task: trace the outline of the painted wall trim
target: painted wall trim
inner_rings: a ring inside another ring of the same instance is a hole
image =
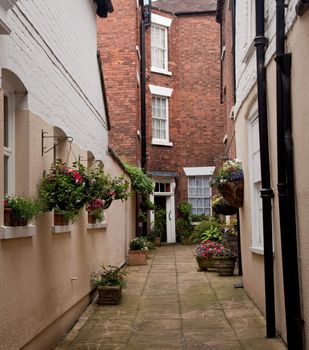
[[[171,97],[173,90],[173,89],[165,87],[149,84],[149,88],[152,95],[157,95],[167,97]]]
[[[172,19],[162,16],[156,14],[152,14],[151,18],[151,22],[154,24],[156,24],[164,26],[169,28],[171,26],[172,20]]]
[[[183,168],[184,171],[186,176],[198,176],[213,175],[215,168],[216,167],[212,166],[210,167],[187,167]]]

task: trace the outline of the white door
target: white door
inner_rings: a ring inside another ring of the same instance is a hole
[[[167,243],[176,243],[176,238],[175,219],[175,199],[174,195],[172,195],[166,197],[166,225],[167,225],[166,229],[167,233]]]

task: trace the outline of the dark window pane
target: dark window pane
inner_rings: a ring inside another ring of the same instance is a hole
[[[7,96],[4,96],[4,145],[5,147],[9,147],[9,115],[8,104],[8,100]]]
[[[9,167],[8,162],[9,164],[9,158],[8,156],[4,156],[4,194],[8,194],[8,171]]]

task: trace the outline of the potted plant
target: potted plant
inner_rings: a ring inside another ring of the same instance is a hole
[[[72,167],[67,166],[67,164],[57,160],[51,167],[49,172],[44,176],[39,189],[40,198],[44,206],[44,211],[49,211],[54,210],[54,225],[66,225],[70,221],[76,220],[81,208],[84,206],[88,199],[85,189],[86,181],[86,175],[85,168],[78,162],[73,163]]]
[[[155,214],[153,230],[153,234],[155,238],[155,246],[158,247],[162,244],[161,243],[162,236],[166,231],[166,210],[161,208],[155,210]]]
[[[194,230],[190,238],[190,241],[195,244],[195,243],[199,243],[202,241],[210,240],[212,241],[221,242],[221,229],[222,223],[221,225],[220,221],[216,219],[218,218],[210,217],[205,220],[201,221],[199,224],[194,227]]]
[[[145,240],[141,237],[137,237],[139,238],[132,239],[129,244],[130,250],[129,249],[128,261],[128,265],[134,266],[141,265],[145,265],[147,264],[146,260],[147,256],[146,251],[147,253],[148,248],[145,244]]]
[[[191,211],[192,213],[192,207],[191,203],[183,202],[178,205],[179,215],[179,216],[176,222],[176,226],[178,238],[180,239],[181,244],[191,244],[191,236],[193,231],[191,216],[192,216]]]
[[[35,217],[40,214],[41,210],[40,203],[36,200],[27,197],[4,195],[4,226],[27,226],[30,220],[31,220]]]
[[[233,275],[236,259],[236,255],[227,248],[220,243],[211,241],[205,241],[196,246],[195,253],[196,259],[198,264],[201,271],[206,271],[210,268],[218,270],[220,276],[228,276]]]
[[[101,304],[110,304],[108,305],[118,304],[120,301],[122,293],[122,289],[126,283],[124,277],[127,274],[118,267],[109,265],[106,269],[103,265],[98,272],[94,273],[91,280],[92,286],[98,290],[98,303]]]
[[[243,206],[244,177],[243,172],[241,168],[241,164],[240,160],[234,159],[236,160],[229,160],[223,163],[217,174],[212,181],[212,185],[216,186],[221,194],[229,205],[237,208]]]
[[[222,195],[217,195],[212,198],[212,209],[216,214],[227,215],[235,215],[237,212],[237,208],[234,207],[229,205]]]
[[[238,256],[238,238],[237,221],[238,220],[234,219],[230,221],[230,223],[224,225],[222,231],[222,244],[228,248],[234,253]]]
[[[94,224],[97,222],[102,222],[104,218],[104,214],[103,210],[105,202],[104,200],[97,198],[98,199],[94,199],[87,205],[88,219],[88,223],[90,224]]]

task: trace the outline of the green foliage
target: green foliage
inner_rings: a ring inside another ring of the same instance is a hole
[[[229,224],[225,224],[223,227],[224,233],[228,236],[236,236],[238,234],[237,227],[237,221],[236,219],[232,219]]]
[[[200,222],[204,220],[208,220],[208,216],[203,214],[192,214],[191,217],[192,222]]]
[[[91,279],[91,283],[94,288],[100,287],[103,286],[119,286],[124,287],[126,283],[125,279],[124,278],[126,274],[126,272],[122,271],[119,267],[109,265],[107,270],[103,265],[99,270],[99,271],[93,274]]]
[[[142,195],[146,196],[153,193],[154,189],[154,183],[150,177],[146,174],[144,172],[141,168],[129,165],[130,164],[124,164],[124,166],[129,175],[132,182],[132,186],[133,190]]]
[[[150,201],[147,197],[143,196],[142,199],[142,203],[141,201],[140,207],[143,212],[150,210],[154,210],[155,208],[155,207],[154,203]]]
[[[6,208],[10,208],[12,212],[13,217],[17,219],[23,219],[29,221],[40,214],[42,210],[41,203],[37,200],[32,199],[32,198],[17,196],[12,196],[6,195],[4,198],[4,207]]]
[[[148,250],[143,237],[137,237],[139,238],[132,239],[129,244],[130,250]]]
[[[195,225],[194,231],[191,237],[192,244],[193,243],[198,243],[207,239],[214,241],[221,241],[221,225],[219,221],[217,219],[213,218],[209,218],[208,220],[205,220],[201,222],[196,226]]]
[[[94,209],[89,211],[89,212],[93,217],[96,221],[102,222],[104,218],[104,213],[103,209],[99,209],[101,208],[97,209]]]
[[[66,164],[60,161],[56,161],[54,165],[52,165],[48,174],[44,176],[39,189],[39,195],[44,207],[44,211],[49,211],[53,210],[57,213],[62,214],[68,219],[72,221],[78,216],[80,209],[84,206],[88,199],[85,189],[87,180],[86,179],[85,169],[83,165],[79,163],[73,163],[73,167],[69,168]]]
[[[156,209],[155,212],[154,225],[153,229],[153,233],[155,236],[156,237],[162,237],[166,230],[166,210],[161,208],[162,209]]]
[[[179,217],[176,222],[176,227],[178,236],[180,237],[181,241],[186,243],[190,243],[189,239],[192,233],[193,229],[191,223],[191,215],[192,207],[191,203],[183,202],[178,205],[178,207],[180,216]]]

